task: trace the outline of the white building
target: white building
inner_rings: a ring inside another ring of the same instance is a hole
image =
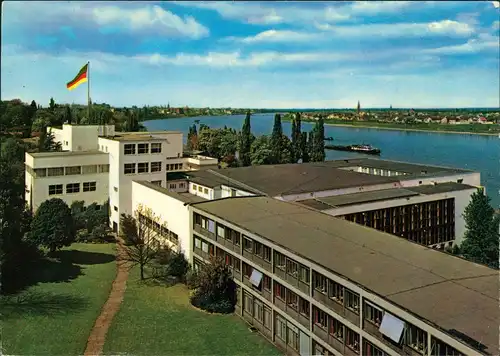
[[[113,125],[100,126],[94,125],[75,125],[65,124],[62,129],[49,128],[57,142],[61,143],[63,151],[59,152],[26,153],[26,201],[34,212],[43,201],[52,198],[62,198],[69,206],[74,201],[84,200],[85,206],[94,203],[102,204],[109,199],[110,207],[110,224],[116,232],[119,228],[120,214],[133,214],[131,181],[135,179],[145,180],[162,187],[166,187],[166,173],[217,167],[218,159],[202,156],[184,157],[182,133],[170,131],[154,132],[116,133]]]

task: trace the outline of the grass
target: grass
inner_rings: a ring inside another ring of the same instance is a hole
[[[2,316],[2,353],[21,355],[80,355],[84,352],[89,334],[109,294],[112,283],[116,275],[115,244],[75,244],[60,251],[52,258],[44,259],[33,268],[33,273],[27,281],[24,290],[15,295],[2,297],[0,309]]]
[[[104,348],[104,354],[109,355],[123,354],[138,355],[281,355],[276,348],[260,335],[249,331],[247,324],[235,315],[212,315],[196,309],[190,305],[188,298],[189,293],[186,287],[180,284],[169,287],[140,282],[137,269],[133,269],[128,280],[124,301],[109,330]]]

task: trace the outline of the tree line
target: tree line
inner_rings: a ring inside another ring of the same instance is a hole
[[[292,123],[292,130],[290,138],[284,134],[280,114],[275,114],[273,129],[271,135],[262,135],[257,137],[251,133],[251,113],[247,112],[241,131],[225,127],[217,130],[201,123],[198,129],[195,123],[189,130],[187,138],[187,147],[188,151],[198,150],[218,159],[230,167],[270,164],[279,164],[305,162],[320,162],[325,160],[324,141],[324,120],[320,118],[310,132],[302,132],[300,113],[296,113]]]

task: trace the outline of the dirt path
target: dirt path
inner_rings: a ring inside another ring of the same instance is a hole
[[[118,311],[123,300],[127,280],[129,272],[129,266],[119,261],[118,257],[117,262],[118,269],[116,277],[112,285],[112,288],[108,299],[104,305],[99,316],[96,321],[88,339],[84,356],[96,356],[101,355],[103,348],[107,332],[115,315]],[[117,241],[117,257],[123,254],[123,246],[121,241]]]

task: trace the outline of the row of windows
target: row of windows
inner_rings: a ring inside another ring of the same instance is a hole
[[[310,269],[307,267],[280,253],[276,251],[274,253],[274,266],[279,269],[285,272],[289,275],[295,278],[304,283],[309,285],[310,281]]]
[[[181,183],[169,183],[168,188],[171,189],[177,189],[177,188],[181,189],[185,188],[185,183],[183,182],[179,182]]]
[[[298,328],[289,322],[284,318],[278,314],[276,316],[276,320],[275,335],[285,343],[289,347],[297,351],[299,351],[300,344],[299,339],[299,332]]]
[[[195,248],[199,249],[208,254],[215,257],[215,249],[214,245],[210,243],[196,237],[194,239],[194,248]]]
[[[317,272],[313,271],[313,279],[315,291],[316,291],[328,296],[330,299],[344,306],[354,312],[359,314],[359,307],[360,299],[358,294],[341,285],[326,277]]]
[[[306,300],[296,294],[278,282],[274,281],[274,296],[278,299],[287,304],[287,306],[294,310],[298,312],[307,319],[309,319],[310,307],[310,303]]]
[[[183,164],[181,163],[176,163],[174,164],[167,164],[166,166],[166,170],[168,171],[181,170],[183,168]]]
[[[217,224],[217,239],[221,238],[234,244],[235,245],[239,246],[241,242],[240,241],[240,234],[236,231],[232,229],[219,224]]]
[[[268,276],[261,272],[262,274],[262,278],[259,285],[253,285],[253,288],[257,289],[259,291],[265,290],[269,292],[271,291],[271,277]],[[247,278],[251,278],[252,273],[254,269],[253,267],[244,262],[242,262],[242,268],[243,276]]]
[[[132,163],[128,163],[124,164],[124,174],[135,174],[136,172],[136,167],[137,169],[137,173],[147,173],[160,172],[162,169],[162,163],[161,161],[159,162],[151,162]]]
[[[172,231],[168,229],[166,225],[162,225],[158,222],[153,220],[146,216],[139,214],[138,218],[140,223],[145,227],[151,229],[159,236],[177,245],[179,242],[179,238],[177,234]]]
[[[251,239],[251,238],[244,236],[243,239],[243,249],[248,252],[270,263],[271,263],[271,248],[257,241]]]
[[[241,268],[241,260],[238,258],[227,252],[223,250],[218,248],[217,251],[217,257],[218,257],[222,258],[225,262],[225,264],[229,266],[235,270],[235,271],[240,272]],[[201,246],[201,240],[195,238],[195,245],[197,247],[196,245]],[[199,242],[196,241],[197,239]]]
[[[207,195],[209,192],[208,188],[204,187],[198,185],[198,186],[195,184],[193,184],[193,191],[196,192],[196,191]]]
[[[162,145],[161,143],[140,143],[138,144],[125,144],[124,147],[124,153],[125,155],[129,155],[136,154],[136,145],[137,147],[137,153],[140,154],[157,153],[161,153]],[[151,146],[151,151],[150,149]]]
[[[48,190],[48,194],[51,195],[58,195],[63,194],[63,184],[57,184],[53,185],[49,185]],[[66,184],[66,192],[67,194],[72,193],[79,193],[80,191],[80,183],[68,183],[70,184]],[[83,185],[83,192],[87,192],[96,191],[96,182],[84,182]]]
[[[254,319],[265,326],[268,330],[272,330],[272,312],[271,308],[258,299],[253,297],[253,295],[244,290],[243,290],[242,294],[243,310],[252,315]]]
[[[328,314],[314,306],[313,307],[313,318],[315,326],[319,327],[328,332],[332,336],[338,340],[357,353],[359,353],[359,341],[360,337],[359,334],[349,328],[336,319],[332,316]]]
[[[109,164],[104,164],[102,165],[94,165],[74,166],[62,167],[40,168],[33,169],[27,165],[26,167],[27,171],[35,178],[50,177],[87,174],[108,173],[109,171]]]

